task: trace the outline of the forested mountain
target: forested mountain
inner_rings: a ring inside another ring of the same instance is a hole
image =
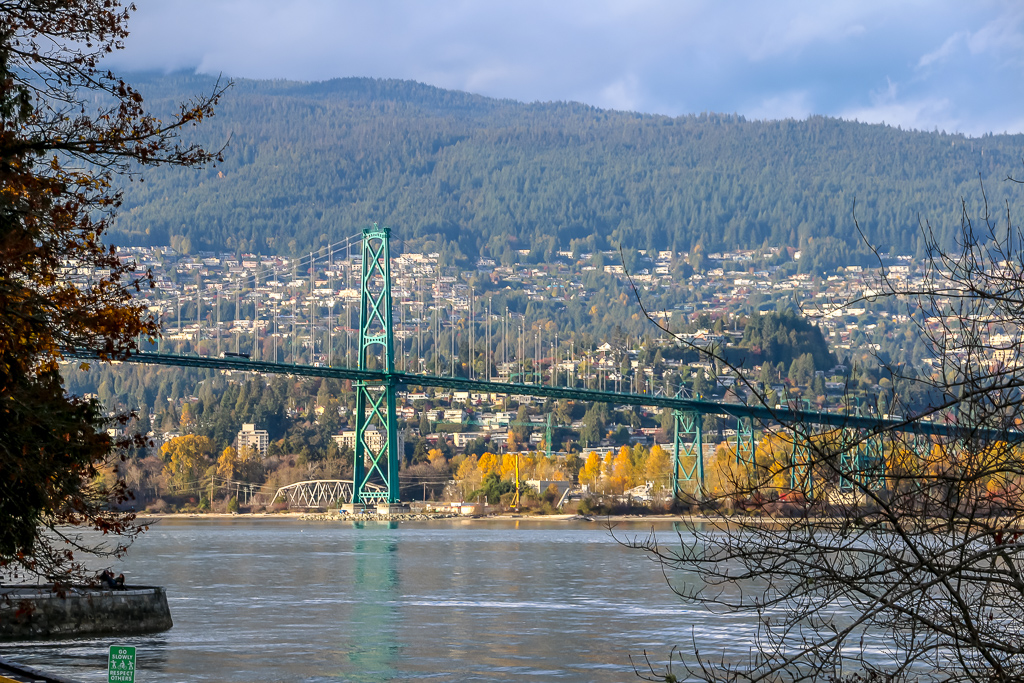
[[[216,116],[198,130],[205,143],[230,140],[223,163],[199,173],[160,169],[127,186],[124,208],[111,241],[134,244],[184,243],[190,250],[212,249],[288,253],[308,252],[376,221],[391,226],[415,248],[432,239],[455,255],[508,257],[513,249],[570,249],[574,240],[586,240],[585,250],[622,244],[629,247],[689,250],[699,243],[708,251],[764,245],[802,247],[831,261],[862,249],[852,216],[855,201],[862,229],[881,248],[913,253],[919,247],[919,217],[931,219],[947,237],[959,221],[959,199],[980,207],[980,178],[995,208],[1014,196],[1006,175],[1021,172],[1024,135],[971,138],[815,117],[802,121],[751,122],[737,116],[706,114],[675,118],[605,110],[574,103],[521,103],[444,90],[406,81],[351,78],[314,83],[238,80],[225,96]],[[135,74],[131,78],[157,110],[212,87],[213,80],[203,76]]]

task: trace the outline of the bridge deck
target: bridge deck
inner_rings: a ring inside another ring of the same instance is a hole
[[[1024,441],[1024,432],[981,429],[970,430],[958,425],[911,419],[895,420],[835,413],[787,409],[772,409],[759,405],[749,405],[646,394],[621,393],[571,387],[511,383],[455,377],[366,370],[351,368],[278,363],[234,358],[215,358],[156,353],[138,353],[127,358],[125,362],[234,371],[319,377],[403,386],[437,387],[457,390],[642,406],[661,407],[680,411],[754,418],[763,423],[798,423],[866,430],[873,433],[892,431],[957,438],[967,436],[978,438]],[[84,359],[95,359],[98,355],[91,351],[78,349],[65,352],[67,356]]]

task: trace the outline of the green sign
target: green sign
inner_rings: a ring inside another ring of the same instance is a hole
[[[109,648],[108,671],[108,683],[135,683],[136,661],[136,647],[120,646],[113,645]]]

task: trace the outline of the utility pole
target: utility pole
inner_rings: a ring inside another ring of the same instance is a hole
[[[254,284],[254,309],[253,332],[253,342],[252,357],[256,360],[262,360],[260,341],[259,335],[260,327],[259,321],[260,303],[258,288],[258,278]]]
[[[399,305],[400,318],[398,331],[401,332],[399,342],[399,351],[396,357],[396,362],[398,369],[403,371],[407,370],[407,365],[404,360],[405,352],[405,338],[404,334],[405,324],[405,306],[400,300]]]
[[[515,482],[515,487],[512,502],[511,500],[512,506],[515,511],[519,511],[520,501],[520,479],[519,456],[518,450],[515,454],[515,464],[514,468]]]
[[[469,323],[468,338],[468,345],[469,345],[467,357],[468,363],[467,375],[470,379],[474,379],[474,349],[475,331],[474,327],[475,317],[474,318],[475,308],[474,291],[471,286],[469,297],[469,310],[468,319]]]
[[[553,367],[552,365],[553,379],[552,386],[558,386],[558,374],[558,337],[557,332],[555,335],[553,349]]]
[[[520,382],[526,384],[526,359],[527,341],[525,337],[525,316],[523,322],[519,324],[518,336],[517,338],[520,369]]]
[[[279,299],[274,298],[273,319],[273,362],[277,363],[279,359],[278,356],[278,305]],[[276,261],[273,268],[274,280],[274,285],[273,287],[275,294],[279,295],[277,275]]]
[[[309,296],[310,310],[310,344],[309,365],[314,365],[315,357],[315,349],[314,326],[315,316],[314,291],[315,269],[314,257],[312,252],[310,252],[309,274],[310,292]]]
[[[293,366],[298,363],[298,351],[299,345],[298,341],[299,333],[298,325],[299,301],[300,295],[297,291],[291,301],[291,310],[292,316],[290,332],[291,358]],[[296,272],[293,276],[293,282],[297,281],[297,261],[293,268]]]
[[[200,355],[201,351],[201,328],[202,282],[201,271],[197,271],[196,278],[196,322],[195,351],[196,355]]]
[[[236,282],[234,320],[235,336],[235,352],[237,355],[240,351],[240,330],[238,326],[240,318],[240,284]]]
[[[333,367],[333,312],[335,304],[335,292],[333,288],[334,265],[333,264],[333,249],[329,249],[329,258],[328,285],[330,292],[330,306],[328,312],[328,367]]]
[[[345,327],[346,341],[345,364],[348,367],[351,350],[351,335],[350,331],[351,317],[349,299],[346,297],[345,306]],[[346,291],[351,290],[351,274],[352,268],[351,245],[351,240],[347,246],[346,277]]]
[[[423,317],[426,311],[425,302],[425,298],[421,284],[417,281],[417,286],[420,290],[420,308],[419,315],[417,319],[417,349],[418,355],[417,370],[423,367],[419,360],[425,361],[425,356],[423,350]]]
[[[543,385],[543,374],[541,358],[542,356],[542,330],[537,330],[535,333],[534,346],[535,350],[536,380],[536,384]]]
[[[201,338],[201,320],[200,316],[201,302],[201,295],[198,289],[198,285],[197,284],[196,301],[197,306],[196,317],[196,331],[194,347],[194,351],[197,355],[201,355],[201,350],[200,346]],[[200,279],[197,275],[197,281]]]

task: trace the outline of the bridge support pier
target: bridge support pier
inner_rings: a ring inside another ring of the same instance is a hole
[[[863,486],[877,490],[886,489],[886,462],[884,450],[884,442],[880,436],[872,436],[862,443],[858,453],[859,466],[857,470],[859,477],[858,482]],[[919,437],[914,437],[913,442],[913,448],[921,448]],[[927,447],[931,448],[927,440],[923,440]]]
[[[756,471],[756,446],[753,423],[752,417],[737,417],[736,464],[743,464],[748,466],[748,472],[752,473]]]
[[[808,444],[800,441],[798,435],[793,432],[793,439],[791,455],[790,482],[790,489],[795,492],[800,492],[808,499],[812,499],[814,495],[813,463],[811,457],[811,451]]]
[[[684,493],[684,483],[696,481],[696,490],[689,493],[701,495],[703,493],[705,481],[703,454],[703,414],[696,411],[685,411],[673,410],[674,436],[671,471],[671,486],[674,500],[681,500]],[[684,442],[683,437],[690,437]]]
[[[840,460],[840,476],[839,485],[840,491],[847,492],[852,491],[859,487],[875,488],[884,487],[884,469],[885,463],[880,439],[876,436],[868,436],[856,433],[850,439],[850,445],[843,444]]]

